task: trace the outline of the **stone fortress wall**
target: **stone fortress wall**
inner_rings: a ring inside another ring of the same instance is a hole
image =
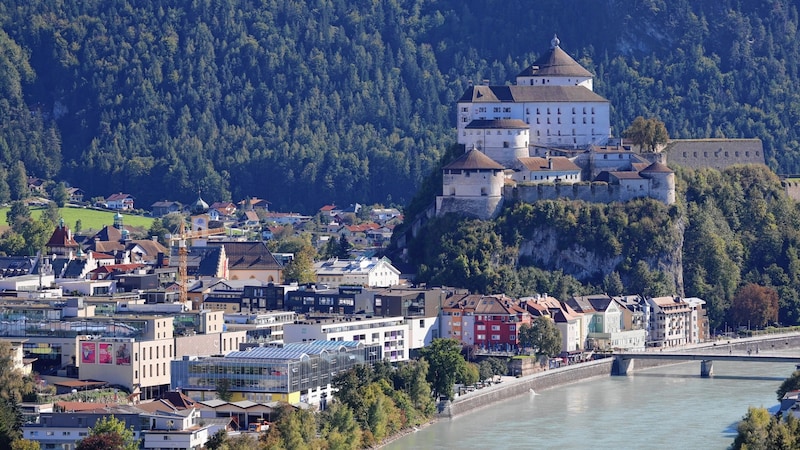
[[[554,200],[558,199],[581,200],[588,202],[605,203],[620,201],[623,197],[621,186],[608,184],[603,182],[567,184],[541,184],[508,186],[504,187],[504,197],[514,202],[533,203],[540,200]]]
[[[766,164],[762,143],[760,139],[676,139],[670,141],[663,150],[667,155],[667,160],[674,165],[696,169],[701,168],[711,168],[722,170],[732,165],[745,164]]]

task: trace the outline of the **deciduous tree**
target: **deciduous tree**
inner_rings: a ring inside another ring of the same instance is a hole
[[[454,395],[453,385],[456,381],[459,372],[463,372],[467,363],[461,355],[461,345],[457,340],[453,339],[440,338],[434,340],[431,345],[420,350],[421,357],[425,359],[429,365],[428,372],[428,379],[436,396],[445,396],[449,399],[453,399]]]
[[[753,283],[749,283],[741,288],[739,290],[733,298],[730,311],[732,321],[740,325],[747,324],[756,327],[763,327],[778,320],[778,294],[774,289],[758,285]]]
[[[630,140],[634,144],[644,150],[651,152],[655,152],[657,146],[668,142],[669,138],[664,122],[654,118],[645,119],[641,116],[637,116],[634,120],[630,127],[623,132],[623,137]]]
[[[96,422],[94,427],[90,428],[89,436],[78,443],[76,450],[106,450],[110,449],[123,450],[137,450],[139,447],[139,442],[134,436],[133,427],[126,428],[125,423],[112,415],[101,418]]]

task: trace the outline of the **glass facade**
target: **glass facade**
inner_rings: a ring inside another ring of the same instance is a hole
[[[381,345],[366,345],[356,342],[336,341],[316,341],[307,343],[297,343],[287,344],[283,347],[256,347],[245,351],[233,352],[224,357],[212,357],[197,359],[188,358],[172,362],[172,389],[215,391],[221,380],[226,380],[232,392],[291,393],[327,385],[340,373],[360,364],[372,364],[382,359]]]

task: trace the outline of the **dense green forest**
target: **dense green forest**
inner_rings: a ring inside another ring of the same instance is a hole
[[[186,202],[194,199],[199,189],[207,199],[218,200],[257,196],[271,200],[275,209],[311,212],[325,203],[377,203],[405,205],[454,141],[455,102],[472,79],[504,84],[546,49],[553,34],[558,32],[563,48],[597,76],[594,89],[612,101],[612,133],[619,134],[637,116],[662,118],[672,138],[755,137],[763,139],[770,166],[780,173],[800,173],[800,121],[798,11],[794,2],[727,0],[704,2],[653,0],[558,1],[484,0],[391,0],[365,3],[336,0],[190,1],[160,0],[144,1],[116,0],[69,2],[49,0],[5,0],[0,7],[0,179],[18,180],[20,174],[65,180],[86,190],[89,197],[120,191],[132,193],[143,207],[165,197]],[[14,199],[16,189],[0,187],[0,200]]]
[[[453,285],[484,293],[505,293],[512,296],[523,296],[546,292],[562,300],[571,295],[604,292],[611,294],[682,295],[706,300],[712,327],[747,325],[740,317],[756,316],[758,312],[738,310],[734,305],[737,292],[752,283],[775,291],[780,302],[777,318],[768,321],[792,326],[800,323],[800,206],[786,195],[777,176],[763,166],[735,166],[721,172],[713,169],[678,170],[679,203],[668,206],[651,199],[641,199],[625,203],[597,204],[565,200],[511,204],[493,221],[468,220],[452,215],[438,217],[426,223],[407,248],[410,261],[419,268],[417,281],[437,285]],[[547,258],[556,254],[560,259]]]

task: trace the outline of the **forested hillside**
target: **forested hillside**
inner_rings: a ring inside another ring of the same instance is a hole
[[[562,47],[597,75],[596,90],[611,100],[613,132],[618,135],[637,115],[661,117],[673,137],[760,137],[772,167],[779,172],[800,172],[800,95],[797,90],[800,55],[797,6],[792,2],[727,0],[703,2],[653,0],[537,1],[390,0],[370,3],[336,0],[192,1],[100,1],[6,0],[0,6],[0,172],[21,171],[15,162],[22,161],[27,175],[62,178],[96,196],[121,191],[134,193],[141,206],[163,198],[192,201],[200,189],[208,199],[242,198],[248,195],[269,199],[275,208],[309,212],[328,202],[406,204],[454,139],[454,103],[471,80],[508,81],[546,48],[554,32],[560,35]]]
[[[734,166],[722,172],[712,169],[678,171],[679,203],[668,206],[651,199],[640,199],[621,204],[596,204],[565,200],[510,204],[495,221],[468,220],[452,215],[438,217],[426,223],[409,245],[408,255],[413,265],[419,268],[417,281],[434,285],[453,285],[484,293],[506,293],[514,297],[546,292],[562,300],[572,295],[605,292],[611,295],[640,294],[649,296],[678,295],[703,298],[706,302],[712,327],[721,329],[726,321],[730,325],[748,325],[739,319],[757,312],[740,310],[734,299],[745,286],[755,284],[775,292],[779,302],[777,316],[771,321],[789,325],[800,325],[800,206],[783,191],[778,177],[762,166]]]

